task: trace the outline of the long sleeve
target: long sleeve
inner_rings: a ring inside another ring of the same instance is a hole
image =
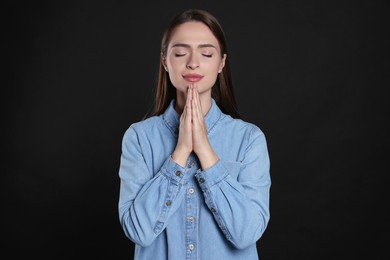
[[[166,160],[162,165],[160,170],[154,175],[143,153],[139,138],[133,127],[130,127],[125,134],[122,143],[122,151],[119,171],[120,181],[119,212],[120,222],[127,237],[137,244],[144,247],[150,245],[155,239],[165,228],[170,218],[178,208],[183,197],[180,194],[184,192],[181,188],[184,181],[184,175],[185,169],[173,161],[170,156]]]
[[[270,217],[269,206],[269,194],[271,182],[269,171],[270,165],[266,141],[265,137],[259,128],[253,128],[248,141],[242,162],[231,162],[220,160],[212,167],[204,171],[198,171],[196,177],[203,192],[206,204],[212,213],[219,227],[230,242],[237,248],[242,249],[255,243],[261,236],[265,230]]]

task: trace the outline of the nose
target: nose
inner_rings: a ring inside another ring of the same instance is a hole
[[[189,61],[188,59],[187,68],[193,70],[199,67],[199,63],[197,59],[196,60],[195,55],[191,55]]]

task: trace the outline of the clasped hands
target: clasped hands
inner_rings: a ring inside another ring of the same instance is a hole
[[[194,152],[197,156],[204,171],[216,163],[219,159],[209,142],[207,134],[207,129],[204,118],[198,90],[196,84],[190,84],[188,88],[186,102],[180,117],[180,122],[178,140],[176,147],[172,155],[172,159],[181,166],[185,167],[189,155]]]

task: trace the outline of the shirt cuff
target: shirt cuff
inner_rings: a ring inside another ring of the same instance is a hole
[[[217,163],[216,163],[211,167],[204,171],[198,170],[195,175],[201,188],[203,191],[209,189],[214,185],[218,183],[224,179],[228,176],[228,172],[227,170],[221,161],[220,159]]]
[[[174,161],[173,160],[171,156],[170,155],[164,163],[161,169],[162,174],[163,174],[168,178],[172,180],[177,184],[179,184],[186,180],[185,176],[186,170],[187,169],[178,164]]]

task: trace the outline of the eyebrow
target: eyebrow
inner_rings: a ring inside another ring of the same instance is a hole
[[[176,43],[178,44],[174,44],[172,47],[172,48],[177,47],[191,48],[192,47],[188,44],[180,43]],[[205,48],[209,47],[217,49],[214,45],[210,44],[201,44],[196,48]]]

